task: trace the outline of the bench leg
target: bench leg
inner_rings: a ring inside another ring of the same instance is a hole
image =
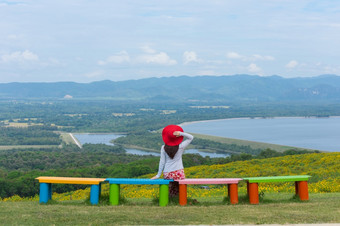
[[[295,184],[295,194],[298,195],[299,194],[298,189],[298,181],[296,181]]]
[[[179,184],[179,204],[183,206],[187,204],[187,184]]]
[[[91,185],[90,198],[90,203],[93,205],[97,205],[99,201],[99,190],[100,190],[99,186],[100,188],[99,184],[97,185]]]
[[[52,185],[50,182],[48,185],[48,192],[49,190],[48,197],[50,201],[52,198]]]
[[[237,204],[238,202],[238,185],[236,184],[228,184],[228,194],[230,201],[231,204]]]
[[[119,205],[120,193],[120,185],[118,184],[110,184],[109,195],[109,201],[111,205]]]
[[[51,188],[51,184],[47,183],[40,183],[40,191],[39,202],[42,203],[47,203],[50,198],[51,200],[51,193],[52,195]]]
[[[248,196],[249,194],[249,200],[250,204],[258,204],[259,202],[258,185],[258,183],[249,183],[249,191]]]
[[[167,184],[161,184],[159,187],[159,205],[162,206],[167,206],[167,205],[169,201],[169,185]]]
[[[305,201],[309,199],[308,189],[308,185],[307,181],[298,181],[297,184],[298,196],[299,194],[300,200]]]
[[[249,197],[249,182],[247,180],[247,194]]]

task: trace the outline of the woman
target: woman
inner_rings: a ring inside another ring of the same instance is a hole
[[[162,133],[162,137],[165,144],[161,148],[161,153],[159,165],[159,169],[157,175],[150,179],[156,179],[160,177],[162,172],[164,179],[171,179],[178,180],[185,179],[184,169],[182,159],[182,155],[186,147],[190,144],[193,139],[193,136],[187,133],[185,133],[181,127],[176,125],[168,125],[163,129]],[[169,184],[169,191],[170,197],[173,197],[179,194],[179,187],[178,182],[173,182]],[[183,137],[187,138],[183,141]]]

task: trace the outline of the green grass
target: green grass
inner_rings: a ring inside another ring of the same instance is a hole
[[[115,224],[124,225],[168,225],[227,224],[288,224],[311,223],[340,223],[340,193],[310,194],[310,201],[302,202],[292,198],[292,194],[284,193],[277,193],[273,194],[265,194],[264,198],[259,205],[252,205],[248,204],[246,198],[241,196],[239,205],[231,205],[223,203],[222,197],[198,199],[196,204],[182,207],[172,203],[166,207],[158,207],[151,199],[127,199],[124,204],[117,206],[111,206],[104,204],[97,206],[90,206],[83,201],[53,202],[51,204],[41,205],[36,202],[0,202],[0,224],[9,225],[85,225]]]

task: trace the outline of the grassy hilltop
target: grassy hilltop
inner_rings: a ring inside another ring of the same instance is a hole
[[[297,223],[339,223],[340,199],[340,152],[333,153],[318,153],[287,156],[272,158],[232,162],[227,164],[206,166],[193,166],[185,169],[187,178],[207,178],[282,175],[307,174],[312,176],[309,182],[310,200],[306,202],[302,202],[294,198],[294,187],[293,182],[287,183],[276,183],[260,184],[260,204],[255,206],[247,203],[245,183],[241,182],[239,188],[240,203],[236,205],[229,205],[225,200],[227,192],[226,186],[210,186],[210,190],[202,189],[198,186],[188,186],[189,205],[185,207],[178,206],[174,200],[168,207],[159,207],[156,202],[158,191],[158,186],[121,186],[121,194],[125,202],[120,206],[113,207],[108,205],[108,184],[103,185],[101,202],[99,206],[92,206],[88,205],[89,188],[62,194],[53,194],[53,202],[48,205],[38,205],[38,196],[31,198],[21,198],[17,196],[1,200],[0,205],[2,210],[0,214],[0,220],[5,223],[12,224],[110,224],[257,224],[274,223],[278,224]],[[142,176],[147,178],[154,175],[149,174]]]

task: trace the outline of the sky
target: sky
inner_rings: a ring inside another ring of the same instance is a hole
[[[0,83],[19,82],[46,82],[69,81],[84,83],[105,80],[119,81],[155,77],[210,75],[215,76],[245,74],[264,76],[278,75],[285,78],[318,76],[324,74],[340,74],[340,1],[334,0],[207,0],[98,0],[94,1],[84,0],[34,0],[6,1],[0,0]]]

